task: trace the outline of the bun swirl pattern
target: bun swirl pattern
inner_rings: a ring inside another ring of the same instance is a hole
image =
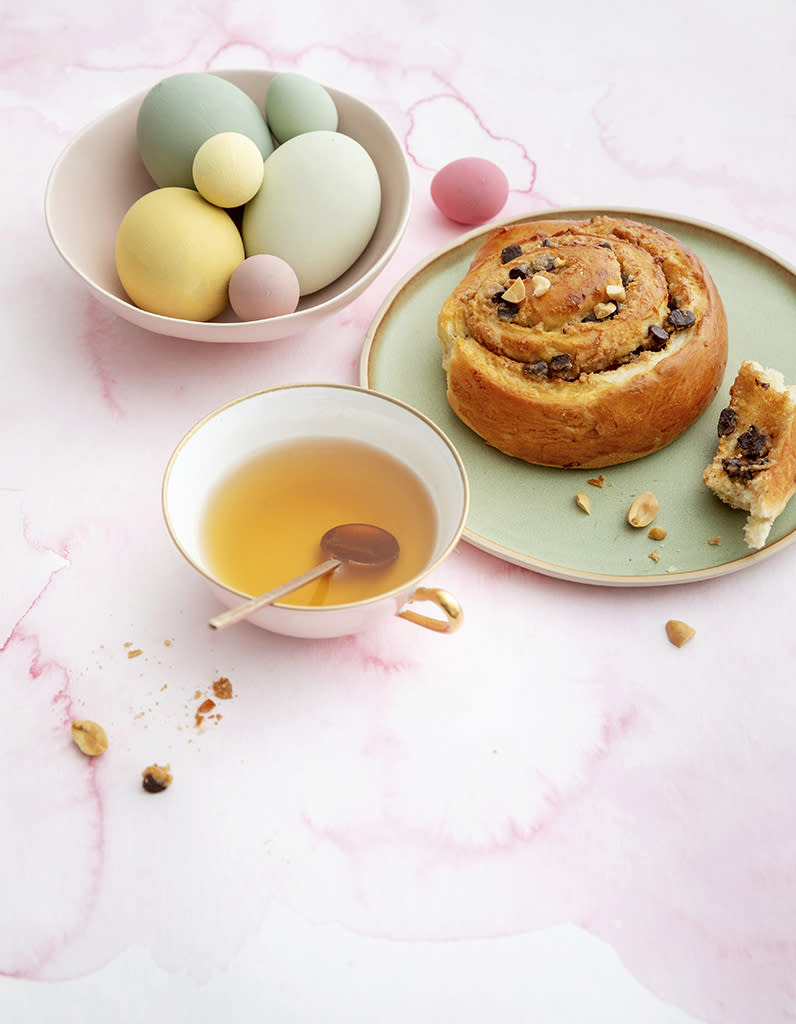
[[[721,298],[703,262],[669,233],[645,224],[606,215],[584,220],[549,220],[505,226],[491,233],[477,251],[466,274],[440,309],[438,325],[449,404],[457,416],[489,444],[526,462],[550,466],[596,468],[638,459],[671,443],[705,411],[721,385],[727,361],[727,323]]]

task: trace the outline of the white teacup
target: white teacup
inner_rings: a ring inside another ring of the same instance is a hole
[[[421,572],[396,589],[362,601],[324,606],[289,605],[289,597],[253,612],[247,621],[275,633],[306,638],[328,638],[361,632],[394,615],[439,632],[452,632],[460,626],[463,616],[457,600],[445,590],[421,586],[422,581],[450,554],[462,535],[469,508],[469,486],[463,462],[447,436],[429,419],[400,400],[355,386],[328,384],[299,384],[272,388],[241,397],[212,412],[193,427],[178,444],[167,465],[162,483],[162,504],[166,525],[174,542],[191,566],[205,578],[224,606],[231,609],[252,596],[227,585],[210,570],[202,542],[203,520],[211,494],[228,474],[271,445],[302,438],[325,437],[359,441],[378,447],[411,468],[427,488],[436,512],[436,534],[432,552]],[[407,607],[418,602],[432,602],[437,608],[431,617]]]

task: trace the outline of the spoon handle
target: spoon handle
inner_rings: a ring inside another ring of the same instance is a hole
[[[214,629],[222,629],[245,618],[264,606],[273,602],[297,589],[307,583],[335,569],[342,564],[341,560],[336,558],[330,558],[315,567],[296,577],[260,595],[254,597],[242,604],[226,611],[209,620],[209,626]]]

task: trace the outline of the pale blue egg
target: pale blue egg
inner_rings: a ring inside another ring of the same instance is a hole
[[[137,142],[142,161],[157,185],[193,188],[192,166],[197,151],[207,139],[224,132],[236,132],[247,136],[254,141],[265,159],[274,151],[274,145],[264,115],[251,97],[236,85],[216,75],[204,72],[190,72],[170,76],[154,86],[144,98],[137,119]]]
[[[336,131],[338,127],[338,111],[331,96],[325,88],[311,78],[295,72],[283,72],[274,76],[267,89],[264,110],[266,120],[275,139],[280,143],[303,133],[319,130]]]

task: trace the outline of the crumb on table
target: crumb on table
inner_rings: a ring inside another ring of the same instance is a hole
[[[162,766],[154,764],[147,767],[142,773],[142,786],[145,791],[149,793],[158,793],[163,791],[171,785],[173,779],[168,766]]]
[[[680,620],[668,620],[665,625],[666,633],[669,640],[675,647],[681,647],[690,640],[695,634],[696,630],[691,626]]]
[[[231,681],[226,677],[222,676],[213,682],[212,687],[214,695],[218,699],[225,700],[230,699],[234,696]]]

